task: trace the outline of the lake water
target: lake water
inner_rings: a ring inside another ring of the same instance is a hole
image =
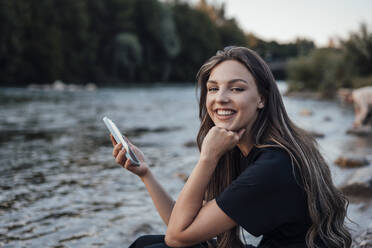
[[[189,147],[184,144],[194,141],[199,127],[197,98],[194,86],[183,85],[135,88],[101,89],[94,92],[84,92],[33,91],[25,89],[0,89],[0,247],[126,247],[138,236],[144,234],[162,234],[166,229],[157,213],[141,181],[116,164],[111,154],[112,148],[108,132],[102,120],[102,116],[107,116],[116,122],[118,126],[144,153],[155,175],[172,196],[176,198],[184,183],[177,175],[181,173],[189,174],[197,161],[199,153],[195,146]],[[284,97],[286,108],[293,120],[300,126],[308,130],[324,133],[325,137],[318,140],[322,152],[329,163],[336,184],[340,185],[355,170],[342,170],[332,163],[338,156],[347,153],[366,155],[372,155],[372,141],[366,138],[346,135],[344,131],[352,125],[353,117],[352,109],[333,101],[322,101]],[[372,209],[369,202],[351,203],[348,216],[360,226],[352,225],[356,232],[362,230],[372,219]],[[313,112],[312,116],[303,116],[299,114],[304,108]],[[249,240],[255,244],[259,241],[247,235]]]

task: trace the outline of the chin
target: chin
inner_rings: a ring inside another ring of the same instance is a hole
[[[217,123],[216,125],[217,127],[225,129],[231,131],[236,131],[236,128],[233,126],[235,125],[223,123]]]

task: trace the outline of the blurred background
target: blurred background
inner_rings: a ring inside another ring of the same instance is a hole
[[[298,125],[312,133],[317,139],[321,150],[329,164],[335,184],[347,194],[350,201],[349,214],[355,247],[372,247],[372,137],[371,132],[347,133],[354,120],[354,108],[338,99],[338,90],[342,88],[354,89],[372,85],[372,2],[366,0],[346,1],[303,1],[285,0],[281,1],[143,0],[43,0],[38,1],[16,0],[12,1],[0,0],[0,247],[126,247],[140,234],[163,234],[165,228],[140,180],[115,164],[108,132],[102,121],[103,116],[109,116],[131,140],[143,150],[154,173],[175,199],[199,156],[195,141],[199,126],[197,94],[195,87],[195,76],[200,66],[218,50],[230,45],[246,46],[258,52],[270,66],[278,83],[289,115]],[[261,240],[245,233],[249,242],[256,244]]]

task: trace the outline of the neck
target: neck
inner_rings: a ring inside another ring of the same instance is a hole
[[[253,148],[253,144],[251,136],[249,133],[245,133],[243,137],[241,139],[237,145],[240,150],[245,157],[249,154],[250,150]]]

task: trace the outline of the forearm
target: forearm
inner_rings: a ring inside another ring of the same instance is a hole
[[[355,123],[359,124],[360,125],[361,125],[363,121],[366,117],[368,113],[368,106],[367,106],[360,104],[355,110]]]
[[[149,170],[144,177],[140,178],[144,183],[146,188],[149,193],[158,212],[165,224],[168,225],[169,219],[171,215],[173,207],[175,203],[174,201],[159,183],[153,175],[151,171]]]
[[[199,212],[202,207],[203,203],[204,194],[208,184],[217,164],[218,160],[214,159],[206,158],[201,158],[198,162],[186,183],[178,198],[176,203],[173,209],[169,223],[167,232],[177,232],[175,233],[183,232],[193,221]]]
[[[367,116],[368,112],[368,108],[367,107],[363,107],[365,108],[362,108],[358,116],[358,118],[361,124],[363,121]]]

